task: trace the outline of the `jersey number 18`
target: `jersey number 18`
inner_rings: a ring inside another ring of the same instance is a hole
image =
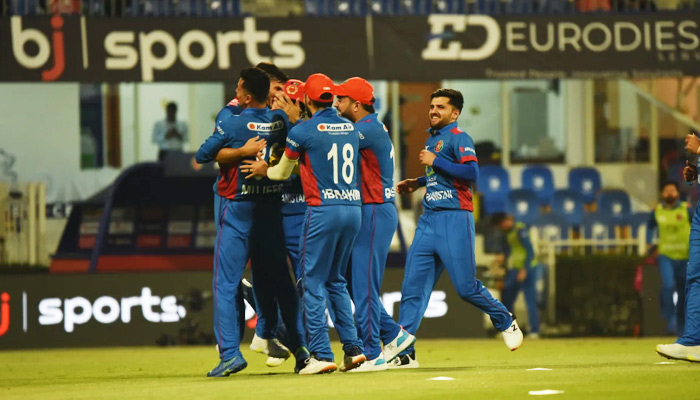
[[[343,158],[342,171],[343,179],[347,184],[351,184],[354,174],[354,164],[353,160],[354,152],[352,145],[347,143],[343,146],[342,153]],[[334,142],[328,154],[328,160],[331,160],[333,165],[333,180],[335,184],[339,184],[338,171],[338,145]]]

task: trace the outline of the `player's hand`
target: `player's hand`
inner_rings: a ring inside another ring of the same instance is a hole
[[[700,138],[693,134],[690,134],[686,136],[685,141],[685,148],[687,152],[695,154],[698,154],[698,150],[700,149]]]
[[[266,147],[266,140],[258,136],[249,139],[241,149],[243,153],[243,157],[251,157],[255,156],[260,152]]]
[[[287,115],[291,124],[295,123],[300,119],[301,113],[301,109],[299,105],[290,98],[283,92],[278,92],[275,96],[272,103],[272,110],[279,109],[284,111]]]
[[[692,182],[697,180],[698,176],[697,166],[691,164],[686,159],[686,165],[683,170],[683,175],[686,182]]]
[[[523,282],[526,279],[527,275],[527,270],[526,268],[522,268],[518,273],[517,277],[517,281],[519,282]]]
[[[424,149],[425,150],[421,150],[419,157],[420,161],[421,164],[425,166],[432,167],[434,161],[436,157],[437,156],[433,153],[429,151]]]
[[[417,179],[405,179],[407,180],[400,181],[397,185],[397,192],[400,194],[411,193],[418,189],[419,188],[419,184]]]
[[[241,168],[241,172],[248,174],[245,179],[266,177],[267,173],[268,165],[260,155],[258,155],[256,160],[243,160],[243,165],[239,168]]]

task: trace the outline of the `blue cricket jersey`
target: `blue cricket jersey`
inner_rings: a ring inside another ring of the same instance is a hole
[[[311,206],[336,205],[361,205],[361,197],[357,182],[359,135],[350,121],[338,115],[334,108],[330,107],[318,111],[309,119],[291,129],[287,137],[286,156],[291,159],[299,159],[303,190],[307,204]]]
[[[267,145],[264,151],[264,159],[268,162],[272,152],[283,146],[289,124],[286,114],[280,110],[272,111],[267,108],[248,108],[241,111],[239,115],[235,115],[225,107],[218,115],[222,118],[217,120],[215,132],[201,146],[196,155],[197,162],[202,163],[213,161],[220,149],[227,147],[232,148],[240,148],[251,138],[259,136],[267,140]],[[254,178],[246,180],[244,174],[239,172],[240,164],[230,165],[221,164],[220,169],[220,175],[215,186],[215,190],[220,196],[235,200],[252,200],[256,198],[267,198],[280,200],[281,196],[283,183],[270,180],[266,178]]]
[[[388,131],[383,123],[378,120],[378,115],[374,113],[366,116],[355,123],[355,129],[359,132],[360,166],[360,176],[362,199],[362,204],[393,202],[396,195],[393,178],[394,174],[394,149]]]
[[[426,192],[423,202],[424,208],[435,210],[450,210],[459,209],[473,211],[471,182],[458,179],[441,174],[430,167],[425,167],[426,175]],[[473,162],[478,162],[476,155],[472,138],[454,122],[438,130],[429,129],[430,136],[426,139],[425,149],[450,162],[463,164]]]

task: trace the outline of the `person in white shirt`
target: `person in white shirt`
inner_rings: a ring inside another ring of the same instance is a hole
[[[166,105],[166,119],[156,122],[153,129],[152,139],[153,143],[157,145],[159,149],[158,159],[161,161],[166,151],[182,151],[185,143],[188,141],[188,127],[185,121],[177,121],[176,117],[177,111],[177,103],[171,102]]]

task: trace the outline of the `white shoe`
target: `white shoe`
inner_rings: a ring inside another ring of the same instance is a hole
[[[700,346],[687,346],[677,343],[671,344],[662,344],[656,346],[656,352],[660,355],[669,359],[681,360],[695,362],[700,362]]]
[[[402,355],[398,356],[388,363],[388,369],[406,369],[419,368],[419,364],[416,357],[415,352],[406,355]]]
[[[268,357],[266,364],[269,367],[277,367],[283,364],[287,359],[288,358],[282,358]]]
[[[508,348],[512,351],[516,350],[522,345],[523,341],[523,334],[517,323],[517,322],[514,318],[511,325],[506,330],[502,331],[502,335],[505,343]]]
[[[318,374],[331,373],[337,370],[336,364],[331,362],[325,361],[321,361],[312,357],[306,360],[306,366],[298,372],[301,375],[307,375]]]
[[[383,354],[380,354],[376,359],[370,360],[364,362],[358,367],[348,371],[349,372],[365,372],[384,371],[388,369],[388,365]]]
[[[252,341],[250,345],[250,349],[255,352],[263,354],[268,354],[268,341],[265,339],[261,338],[255,334]]]
[[[412,335],[402,328],[396,338],[389,343],[384,345],[383,351],[386,362],[392,362],[399,354],[408,348],[416,342],[416,337]]]

